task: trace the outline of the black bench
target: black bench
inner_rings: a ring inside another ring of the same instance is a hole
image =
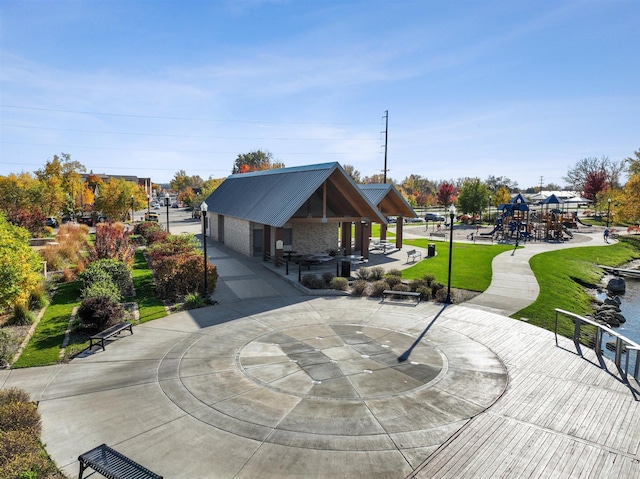
[[[446,237],[446,233],[444,232],[431,232],[429,235],[430,238],[437,237],[439,237],[443,239],[443,241]]]
[[[156,474],[127,457],[104,444],[101,445],[77,457],[80,463],[80,470],[78,479],[82,479],[84,471],[88,466],[107,478],[112,479],[162,479],[162,476]]]
[[[105,350],[105,340],[112,336],[116,335],[123,331],[127,329],[133,334],[132,328],[132,324],[128,322],[122,322],[107,329],[90,337],[90,343],[89,350],[91,350],[94,344],[94,341],[102,347],[103,351]]]
[[[407,262],[408,264],[410,258],[411,259],[414,261],[419,257],[421,260],[422,258],[422,253],[413,249],[415,250],[411,250],[407,251]]]
[[[405,296],[409,298],[415,298],[417,299],[417,303],[419,303],[421,298],[421,294],[418,292],[410,292],[400,291],[388,290],[384,290],[383,293],[383,301],[388,296]]]

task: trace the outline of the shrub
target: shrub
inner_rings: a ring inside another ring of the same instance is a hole
[[[334,290],[345,291],[348,289],[348,282],[347,278],[341,277],[334,277],[330,280],[329,287]]]
[[[435,292],[434,297],[437,302],[444,303],[446,300],[447,294],[447,290],[444,288],[440,288]]]
[[[322,275],[322,279],[325,285],[329,285],[331,281],[334,278],[334,274],[330,272],[323,272]]]
[[[26,402],[14,400],[0,405],[0,430],[4,431],[15,430],[29,430],[39,436],[41,428],[41,424],[40,417],[35,404],[31,402]]]
[[[65,267],[60,278],[61,281],[65,283],[71,282],[75,280],[76,278],[76,273],[68,267]]]
[[[424,301],[428,301],[432,299],[432,291],[430,287],[426,286],[418,286],[420,287],[416,288],[416,292],[420,293],[420,299]]]
[[[112,259],[102,259],[91,263],[87,266],[82,276],[85,287],[96,281],[103,281],[105,278],[105,273],[117,287],[121,295],[126,294],[131,288],[132,282],[130,270],[125,262]]]
[[[427,286],[431,286],[431,285],[435,280],[435,276],[431,274],[425,274],[421,279],[425,284]]]
[[[370,290],[369,295],[373,297],[382,297],[384,291],[390,288],[388,284],[385,280],[377,280],[379,281],[374,281],[370,286]]]
[[[205,304],[205,302],[201,295],[194,293],[185,295],[185,308],[189,310],[192,309],[202,308]]]
[[[314,274],[309,274],[302,276],[301,281],[302,285],[310,289],[323,289],[325,285],[323,279]]]
[[[203,291],[204,287],[203,259],[202,253],[196,250],[169,256],[163,256],[153,261],[153,268],[156,274],[156,289],[158,294],[162,299],[171,300],[175,300],[181,298],[190,293],[197,293]],[[218,277],[216,267],[210,263],[207,263],[208,287],[208,292],[212,293],[215,289]]]
[[[81,296],[83,299],[90,298],[104,298],[116,303],[120,302],[122,298],[119,289],[111,279],[107,277],[104,280],[91,283],[89,286],[82,289]]]
[[[432,292],[435,298],[436,297],[437,298],[436,293],[437,295],[437,292],[443,289],[444,289],[444,284],[443,284],[439,282],[433,282],[431,285]]]
[[[60,251],[59,245],[53,245],[49,244],[44,248],[40,250],[40,254],[45,262],[47,266],[47,270],[54,271],[58,271],[63,269],[66,265],[65,260]]]
[[[12,351],[10,345],[10,335],[6,332],[0,329],[0,369],[8,365],[12,357]]]
[[[385,271],[383,267],[379,266],[374,266],[369,269],[370,274],[369,279],[372,281],[377,281],[382,279]]]
[[[391,289],[393,289],[397,284],[401,283],[401,277],[393,275],[385,274],[384,279]]]
[[[42,280],[30,293],[29,305],[31,309],[40,309],[46,307],[49,303],[49,298],[47,294],[45,284]]]
[[[95,261],[99,259],[116,259],[131,264],[133,260],[135,249],[131,244],[129,231],[125,231],[123,223],[113,223],[109,222],[96,225],[95,243],[87,249],[89,261]]]
[[[14,306],[12,314],[8,320],[7,320],[6,324],[12,326],[24,326],[32,324],[35,320],[35,317],[32,312],[31,313],[26,305],[21,303]]]
[[[402,276],[402,272],[399,270],[395,269],[391,269],[386,272],[385,277],[387,277],[391,276],[401,278]]]
[[[163,242],[169,235],[158,222],[142,222],[137,224],[134,230],[134,233],[141,236],[144,240],[148,246],[152,245],[159,242]]]
[[[392,288],[395,291],[407,292],[411,290],[410,289],[409,285],[403,284],[404,283],[400,283],[396,285]]]
[[[30,398],[29,394],[25,391],[15,387],[3,390],[0,389],[0,406],[7,404],[11,402],[30,402]]]
[[[355,277],[358,279],[364,280],[368,280],[370,276],[370,272],[369,268],[366,267],[362,267],[357,269],[355,273]]]
[[[363,296],[367,294],[368,286],[368,282],[365,280],[361,279],[357,279],[353,284],[351,288],[351,294],[354,296]]]
[[[77,316],[81,319],[81,324],[90,331],[101,331],[119,322],[124,316],[124,310],[118,302],[106,297],[86,297],[82,302],[77,312]]]

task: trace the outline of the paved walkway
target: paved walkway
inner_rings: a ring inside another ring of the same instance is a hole
[[[237,254],[211,242],[207,252],[219,269],[220,279],[214,297],[220,305],[176,314],[135,327],[133,336],[125,336],[109,344],[104,352],[95,350],[64,365],[0,372],[0,387],[19,386],[39,401],[46,449],[70,478],[77,474],[77,455],[105,442],[167,478],[274,478],[533,477],[640,477],[640,402],[615,371],[605,370],[576,355],[572,343],[563,339],[557,348],[552,333],[497,314],[481,304],[473,306],[383,302],[373,299],[307,296],[256,261]],[[529,245],[512,256],[523,262]]]

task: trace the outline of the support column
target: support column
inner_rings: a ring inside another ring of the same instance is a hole
[[[385,241],[387,237],[387,225],[383,223],[383,224],[380,225],[380,239],[381,241]]]
[[[283,259],[283,254],[284,252],[283,247],[278,248],[279,245],[283,245],[284,234],[282,228],[275,228],[275,245],[274,264],[278,264],[279,261]]]
[[[369,259],[369,239],[371,235],[371,223],[362,224],[361,231],[362,229],[361,244],[361,254],[365,259]]]
[[[355,224],[355,229],[354,234],[355,232],[354,240],[355,250],[357,251],[359,247],[361,248],[362,228],[362,224],[360,221],[356,221]],[[363,251],[360,249],[361,253]]]
[[[398,249],[402,249],[403,232],[404,218],[400,216],[397,218],[396,229],[396,248]]]
[[[351,244],[351,222],[341,222],[341,233],[342,231],[341,240],[341,245],[344,252],[348,255],[352,253]]]

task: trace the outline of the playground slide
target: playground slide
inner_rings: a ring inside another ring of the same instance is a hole
[[[500,224],[496,224],[494,229],[490,232],[483,232],[479,234],[482,236],[491,236],[498,231],[501,225]]]
[[[591,224],[587,224],[583,223],[577,215],[574,215],[574,217],[577,223],[578,223],[584,226],[592,226]]]
[[[573,238],[573,235],[571,231],[565,226],[562,227],[564,232],[565,233],[571,238]]]

